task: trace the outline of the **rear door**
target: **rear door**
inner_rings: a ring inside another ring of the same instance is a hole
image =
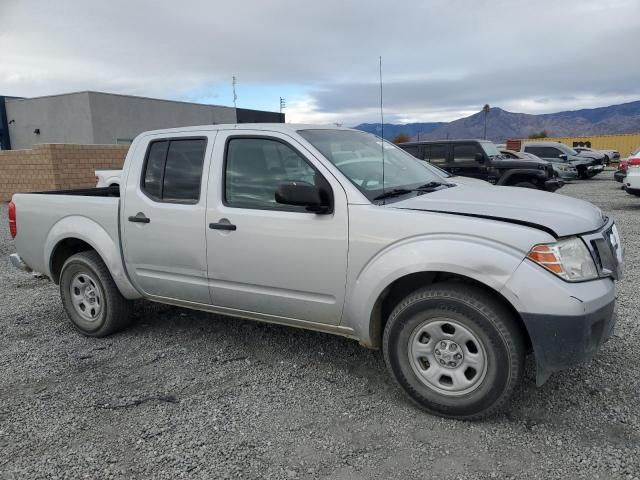
[[[142,142],[137,144],[135,153],[136,163],[130,166],[124,192],[121,221],[122,226],[124,259],[132,281],[137,288],[149,296],[210,305],[210,299],[207,276],[205,226],[206,202],[207,173],[216,132],[191,132],[179,136],[169,136],[155,135],[144,138]]]
[[[285,322],[290,319],[321,324],[339,324],[345,293],[348,240],[348,218],[346,194],[341,186],[326,168],[292,137],[274,132],[233,130],[219,133],[213,157],[210,186],[207,209],[207,240],[208,272],[213,305],[248,312],[253,312]],[[328,214],[317,214],[306,211],[303,207],[275,203],[275,190],[279,184],[288,181],[301,181],[317,185],[326,185],[333,198],[334,210]]]
[[[478,143],[471,142],[452,143],[452,150],[453,164],[450,170],[453,174],[469,177],[483,179],[487,179],[487,170],[486,163],[478,161],[475,156],[479,154],[485,157],[485,162],[487,161],[484,152]]]
[[[430,144],[423,145],[423,150],[421,153],[421,158],[447,171],[449,171],[452,166],[449,151],[449,145],[445,143],[432,143]]]

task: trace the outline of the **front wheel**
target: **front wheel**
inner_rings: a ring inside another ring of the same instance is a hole
[[[130,323],[131,313],[131,302],[123,297],[114,282],[108,269],[98,254],[94,251],[86,251],[71,256],[63,265],[60,278],[60,290],[62,302],[69,318],[76,329],[87,336],[100,337],[106,336],[124,328]]]
[[[403,390],[418,406],[431,413],[447,417],[463,419],[476,419],[491,415],[500,409],[510,397],[522,376],[524,367],[524,348],[522,336],[510,312],[490,294],[475,286],[453,282],[436,284],[417,290],[399,303],[390,315],[384,331],[383,350],[386,364],[392,375]]]

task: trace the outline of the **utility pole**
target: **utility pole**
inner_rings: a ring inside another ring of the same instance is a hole
[[[233,97],[234,108],[236,108],[237,95],[236,92],[236,76],[233,76],[232,79]]]
[[[490,110],[490,108],[489,104],[485,104],[482,110],[484,111],[484,137],[483,137],[486,141],[487,135],[487,116]]]
[[[286,108],[286,99],[282,97],[280,97],[280,113],[282,114],[283,109]]]

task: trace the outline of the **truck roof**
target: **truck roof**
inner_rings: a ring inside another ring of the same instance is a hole
[[[211,124],[196,126],[189,126],[155,130],[143,132],[145,133],[158,134],[197,131],[206,131],[227,130],[232,129],[274,131],[278,132],[289,133],[305,129],[321,129],[344,130],[354,130],[349,128],[339,127],[332,125],[302,124],[280,123],[243,123],[239,124]]]

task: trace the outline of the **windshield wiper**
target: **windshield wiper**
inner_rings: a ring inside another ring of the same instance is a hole
[[[374,201],[381,200],[407,194],[412,192],[425,193],[433,191],[439,187],[443,186],[448,187],[453,187],[454,185],[446,183],[438,182],[429,182],[425,184],[411,189],[407,188],[395,188],[385,192],[373,198]]]
[[[395,188],[393,189],[388,191],[373,198],[374,202],[376,200],[380,200],[406,194],[416,191],[418,190],[413,189],[399,188]]]
[[[448,183],[444,183],[435,181],[432,181],[420,186],[415,188],[414,190],[421,191],[434,189],[441,186],[444,186],[448,188],[455,186],[453,185]]]

